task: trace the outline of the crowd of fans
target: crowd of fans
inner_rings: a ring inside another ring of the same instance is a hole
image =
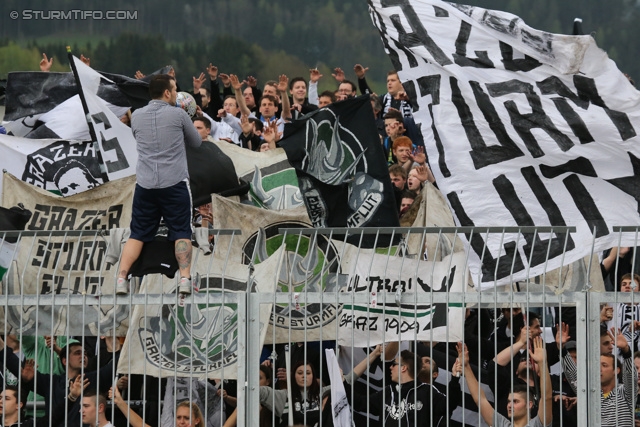
[[[266,346],[260,359],[260,426],[289,425],[289,411],[295,424],[314,426],[333,424],[331,389],[324,349],[335,348],[343,373],[343,383],[355,426],[380,425],[456,425],[451,416],[462,407],[465,423],[477,425],[481,417],[490,426],[577,426],[577,350],[575,317],[570,308],[551,312],[526,311],[514,306],[500,310],[467,309],[462,343],[396,342],[369,348],[344,348],[328,342],[290,343],[285,354],[284,345]],[[113,379],[123,340],[111,337],[36,338],[8,335],[0,343],[0,359],[5,364],[1,411],[3,425],[28,424],[59,426],[89,425],[103,427],[111,425],[139,427],[165,425],[157,415],[169,411],[169,423],[183,427],[199,425],[234,426],[237,419],[237,383],[227,380],[210,380],[219,399],[215,405],[180,400],[176,392],[174,401],[159,405],[172,385],[165,379],[128,375]],[[355,83],[347,79],[343,70],[336,68],[332,74],[337,90],[318,93],[318,82],[323,76],[314,68],[307,78],[282,76],[261,86],[253,76],[242,81],[235,75],[222,73],[211,63],[203,74],[193,78],[192,94],[198,107],[192,123],[203,141],[222,140],[256,152],[275,149],[285,124],[319,108],[361,94],[369,94],[402,225],[412,225],[411,211],[427,181],[435,185],[420,133],[414,121],[410,102],[395,71],[387,73],[387,93],[379,97],[367,86],[365,66],[354,65]],[[600,355],[602,426],[640,426],[640,410],[637,397],[640,367],[640,332],[640,305],[621,303],[602,307]],[[631,273],[636,250],[617,247],[603,255],[602,269],[608,289],[632,293],[640,290],[640,276]],[[24,413],[26,402],[39,398],[44,400],[44,411]],[[543,341],[542,320],[552,325],[554,340]],[[45,55],[40,65],[44,72],[52,65]],[[199,209],[205,222],[209,216],[207,205]],[[285,360],[288,353],[291,369],[287,372]],[[129,124],[131,113],[120,119]],[[550,368],[555,365],[560,367],[553,375]]]

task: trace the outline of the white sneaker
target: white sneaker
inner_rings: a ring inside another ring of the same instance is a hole
[[[178,292],[181,294],[186,295],[190,295],[192,292],[192,279],[190,278],[181,277],[179,281],[178,288]]]
[[[130,281],[125,278],[118,278],[116,284],[115,289],[116,295],[128,295],[129,293],[130,286],[129,282]]]

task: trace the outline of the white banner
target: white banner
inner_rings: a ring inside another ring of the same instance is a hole
[[[314,246],[310,236],[289,233],[286,238],[287,248],[286,261],[278,281],[277,292],[291,292],[291,303],[276,304],[270,317],[270,324],[275,330],[269,329],[265,343],[287,343],[291,341],[313,341],[323,339],[335,339],[337,308],[330,304],[312,304],[303,302],[305,292],[337,292],[340,279],[346,284],[346,277],[340,275],[340,253],[329,239],[323,236],[319,236]],[[269,257],[283,243],[283,234],[278,233],[280,229],[295,228],[312,228],[306,208],[302,206],[277,212],[240,203],[212,194],[212,213],[214,227],[222,229],[240,229],[243,233],[239,236],[217,236],[215,251],[217,257],[247,264],[252,260],[258,265]]]
[[[109,108],[105,101],[100,98],[97,94],[101,79],[108,80],[74,56],[73,57],[89,112],[88,117],[91,121],[100,151],[105,170],[109,180],[113,180],[133,175],[136,171],[137,155],[136,141],[130,127],[121,122],[119,118]]]
[[[73,141],[52,139],[30,139],[0,134],[0,157],[2,161],[2,168],[23,181],[45,190],[67,196],[83,192],[103,184],[103,180],[101,176],[100,165],[94,144],[90,142]],[[4,174],[0,174],[0,187],[2,184],[1,178]]]
[[[433,0],[399,0],[388,6],[380,0],[371,0],[372,23],[379,29],[386,49],[412,102],[416,122],[421,127],[433,173],[459,224],[465,226],[575,226],[578,230],[567,239],[561,234],[487,236],[477,232],[471,240],[470,268],[473,280],[487,287],[521,280],[573,262],[589,254],[595,237],[595,251],[618,245],[618,236],[611,227],[621,225],[640,225],[638,176],[640,172],[640,95],[590,36],[571,36],[552,34],[530,28],[519,18],[508,13]],[[633,236],[623,236],[622,245],[633,245]]]
[[[422,261],[378,254],[362,253],[355,248],[344,255],[350,259],[349,282],[346,292],[366,293],[370,302],[366,305],[355,304],[351,305],[344,304],[340,314],[338,343],[345,346],[368,347],[386,342],[409,340],[445,342],[456,342],[463,339],[464,309],[461,304],[445,303],[433,303],[422,300],[418,301],[416,297],[427,297],[435,293],[464,292],[468,279],[465,266],[466,256],[462,251],[443,258],[440,262]],[[386,305],[382,297],[387,295],[399,295],[402,300]]]
[[[45,295],[88,294],[93,296],[87,306],[57,306],[52,310],[44,310],[37,306],[7,307],[7,320],[11,326],[20,330],[27,335],[35,333],[57,335],[104,335],[115,327],[117,335],[125,335],[128,324],[129,310],[127,305],[113,307],[101,304],[97,296],[104,294],[114,294],[115,268],[104,260],[109,247],[103,237],[96,235],[96,231],[127,227],[131,219],[131,206],[135,177],[114,181],[84,193],[64,198],[25,183],[10,174],[4,174],[3,206],[14,206],[20,203],[33,214],[25,229],[31,231],[42,231],[87,230],[86,236],[52,237],[45,234],[35,237],[21,237],[13,267],[3,278],[3,293],[10,295]]]
[[[194,264],[191,270],[200,272],[200,293],[214,293],[222,296],[236,294],[241,297],[241,302],[225,301],[220,304],[192,304],[189,297],[176,296],[176,303],[168,305],[142,305],[134,308],[129,329],[118,367],[118,373],[148,375],[159,377],[190,377],[198,379],[212,379],[216,378],[237,379],[238,352],[244,349],[239,348],[238,333],[239,324],[238,313],[238,304],[244,301],[242,294],[247,291],[247,281],[250,274],[248,266],[198,255],[194,247]],[[276,250],[270,258],[255,267],[251,292],[274,292],[284,250]],[[149,294],[175,293],[177,281],[157,274],[145,276],[139,292]],[[261,346],[267,331],[267,326],[271,308],[271,304],[260,304]]]

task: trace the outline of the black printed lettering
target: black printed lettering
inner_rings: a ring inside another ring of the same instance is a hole
[[[628,117],[625,113],[613,110],[607,107],[607,106],[599,95],[597,88],[593,79],[578,75],[574,75],[574,84],[578,92],[579,97],[584,100],[589,101],[593,104],[602,108],[611,120],[617,129],[623,141],[625,141],[636,136],[636,132]]]
[[[477,233],[473,233],[471,236],[467,234],[467,238],[470,238],[470,243],[472,248],[481,259],[482,282],[490,282],[507,277],[511,274],[511,271],[520,271],[524,269],[522,260],[516,246],[516,242],[506,242],[500,252],[501,256],[497,259],[492,256],[489,250],[486,250],[486,245],[483,237]],[[461,226],[473,226],[475,225],[466,213],[458,196],[455,192],[450,192],[447,197]]]
[[[400,35],[400,40],[406,48],[411,48],[419,46],[423,46],[432,56],[435,61],[442,66],[453,64],[451,60],[440,48],[428,34],[417,14],[408,0],[381,0],[382,7],[390,7],[397,6],[401,8],[413,32],[408,34],[397,18],[394,22],[392,16],[392,21]],[[416,66],[418,65],[416,60]]]
[[[589,226],[590,231],[595,230],[595,234],[596,238],[609,234],[609,229],[592,196],[590,193],[581,181],[578,175],[572,174],[563,180],[564,183],[576,206]]]
[[[117,138],[115,137],[107,140],[101,130],[100,133],[102,147],[105,153],[112,151],[115,151],[117,161],[106,160],[105,162],[107,169],[108,173],[112,173],[120,171],[128,168],[129,164]]]
[[[630,152],[628,152],[631,164],[633,168],[633,174],[630,176],[607,180],[609,183],[627,194],[632,195],[638,204],[638,212],[640,215],[640,192],[638,192],[638,188],[640,188],[640,160]]]
[[[502,62],[505,70],[510,71],[516,71],[527,72],[539,67],[542,65],[539,61],[527,55],[523,58],[513,59],[513,47],[503,42],[499,42],[500,52],[501,50]]]
[[[487,84],[488,93],[493,97],[499,97],[515,93],[520,93],[525,95],[529,104],[532,109],[532,113],[526,114],[521,114],[515,102],[510,100],[503,103],[510,116],[513,127],[521,137],[527,148],[534,157],[540,157],[545,154],[531,132],[531,129],[536,128],[544,130],[556,143],[562,151],[567,151],[574,146],[573,142],[565,135],[558,130],[544,110],[539,96],[535,93],[531,84],[517,80],[512,80],[504,82]]]
[[[487,51],[475,51],[476,58],[471,58],[467,57],[467,44],[471,33],[472,25],[464,21],[461,21],[461,25],[455,45],[456,51],[453,55],[455,63],[463,67],[486,68],[494,68],[494,64],[488,57]]]
[[[564,253],[566,236],[566,251],[574,249],[575,245],[570,235],[564,236],[557,236],[543,241],[538,234],[523,233],[522,235],[526,242],[523,249],[530,266],[537,266]],[[506,176],[501,175],[492,182],[505,206],[509,211],[518,225],[522,227],[540,225],[535,223],[526,209],[518,195],[513,185]],[[546,213],[550,224],[564,227],[566,223],[558,207],[535,172],[534,167],[526,167],[521,170],[522,174],[534,193],[538,201]]]
[[[417,79],[421,97],[431,95],[431,102],[428,106],[432,124],[431,126],[438,154],[438,163],[441,173],[446,177],[450,177],[451,173],[446,163],[444,147],[436,127],[433,112],[433,105],[440,105],[440,91],[441,75],[433,75],[422,77]]]
[[[472,150],[470,154],[476,169],[480,169],[486,166],[499,163],[523,156],[524,154],[508,134],[488,95],[482,89],[479,83],[471,80],[469,83],[473,91],[478,106],[482,112],[486,121],[496,137],[499,145],[487,146],[479,132],[476,138],[469,139]]]
[[[569,99],[577,106],[585,110],[589,107],[589,101],[583,99],[574,93],[556,76],[552,76],[542,81],[536,83],[538,87],[543,95],[550,95],[555,94],[561,96],[551,98],[557,109],[570,127],[576,137],[580,140],[581,144],[585,144],[595,141],[583,120],[571,107],[568,102]]]

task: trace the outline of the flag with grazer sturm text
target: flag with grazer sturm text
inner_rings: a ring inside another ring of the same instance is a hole
[[[477,233],[468,236],[471,275],[478,286],[491,287],[526,279],[571,263],[587,255],[620,244],[614,226],[640,225],[640,95],[590,36],[552,34],[529,27],[518,17],[505,12],[434,0],[369,0],[370,15],[413,106],[415,121],[421,128],[433,172],[458,224],[464,226],[573,226],[577,231],[568,235],[559,233],[488,235]],[[622,234],[622,246],[634,246],[634,234]]]

